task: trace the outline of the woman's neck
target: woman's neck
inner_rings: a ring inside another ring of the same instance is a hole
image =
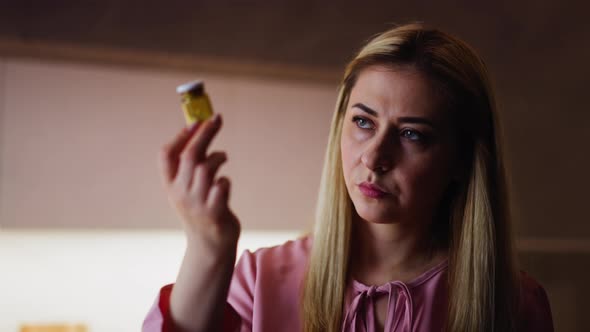
[[[365,284],[380,285],[396,279],[405,282],[410,281],[432,267],[439,263],[447,257],[447,250],[445,246],[435,243],[430,226],[424,223],[405,223],[375,224],[356,218],[353,222],[353,233],[351,244],[351,252],[350,271],[353,278]]]

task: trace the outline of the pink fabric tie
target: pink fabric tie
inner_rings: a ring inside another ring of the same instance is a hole
[[[344,321],[343,332],[372,332],[376,331],[375,324],[375,298],[380,295],[384,294],[388,294],[387,316],[385,321],[384,328],[384,332],[411,332],[413,320],[413,304],[411,294],[406,284],[400,281],[394,281],[378,287],[374,286],[367,286],[353,280],[353,290],[356,295],[352,301]]]

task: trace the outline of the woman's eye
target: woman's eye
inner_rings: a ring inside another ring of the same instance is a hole
[[[408,129],[406,129],[402,131],[402,136],[413,141],[422,141],[424,140],[424,136],[420,133],[416,131]]]
[[[372,129],[371,125],[369,124],[371,123],[370,120],[360,117],[356,116],[354,118],[353,116],[352,122],[356,123],[357,127],[364,129]]]

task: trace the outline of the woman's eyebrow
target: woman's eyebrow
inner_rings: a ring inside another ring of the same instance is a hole
[[[436,127],[432,121],[426,118],[420,117],[401,117],[397,119],[401,123],[405,123],[422,124],[427,125],[433,128],[437,128]],[[378,112],[361,103],[356,103],[351,107],[355,107],[375,117],[378,117]]]
[[[378,115],[377,111],[376,111],[361,103],[357,103],[352,106],[358,108],[367,113],[373,116],[378,117]]]
[[[436,127],[433,122],[428,119],[421,117],[401,117],[397,120],[401,123],[406,123],[421,124],[430,126],[432,128],[436,128]]]

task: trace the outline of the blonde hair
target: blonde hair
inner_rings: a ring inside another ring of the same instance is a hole
[[[462,41],[439,30],[427,28],[420,22],[396,27],[378,35],[368,42],[347,66],[339,91],[335,111],[333,115],[316,210],[312,249],[302,295],[302,316],[305,332],[341,330],[345,292],[347,283],[353,207],[344,182],[340,148],[341,131],[350,93],[360,72],[371,65],[402,66],[416,69],[430,79],[445,98],[445,106],[454,115],[462,161],[465,167],[464,177],[443,197],[441,210],[444,217],[436,222],[443,231],[436,234],[449,245],[448,279],[449,303],[447,310],[446,331],[514,331],[517,323],[518,279],[508,209],[506,183],[499,138],[495,99],[484,62],[471,47]]]

